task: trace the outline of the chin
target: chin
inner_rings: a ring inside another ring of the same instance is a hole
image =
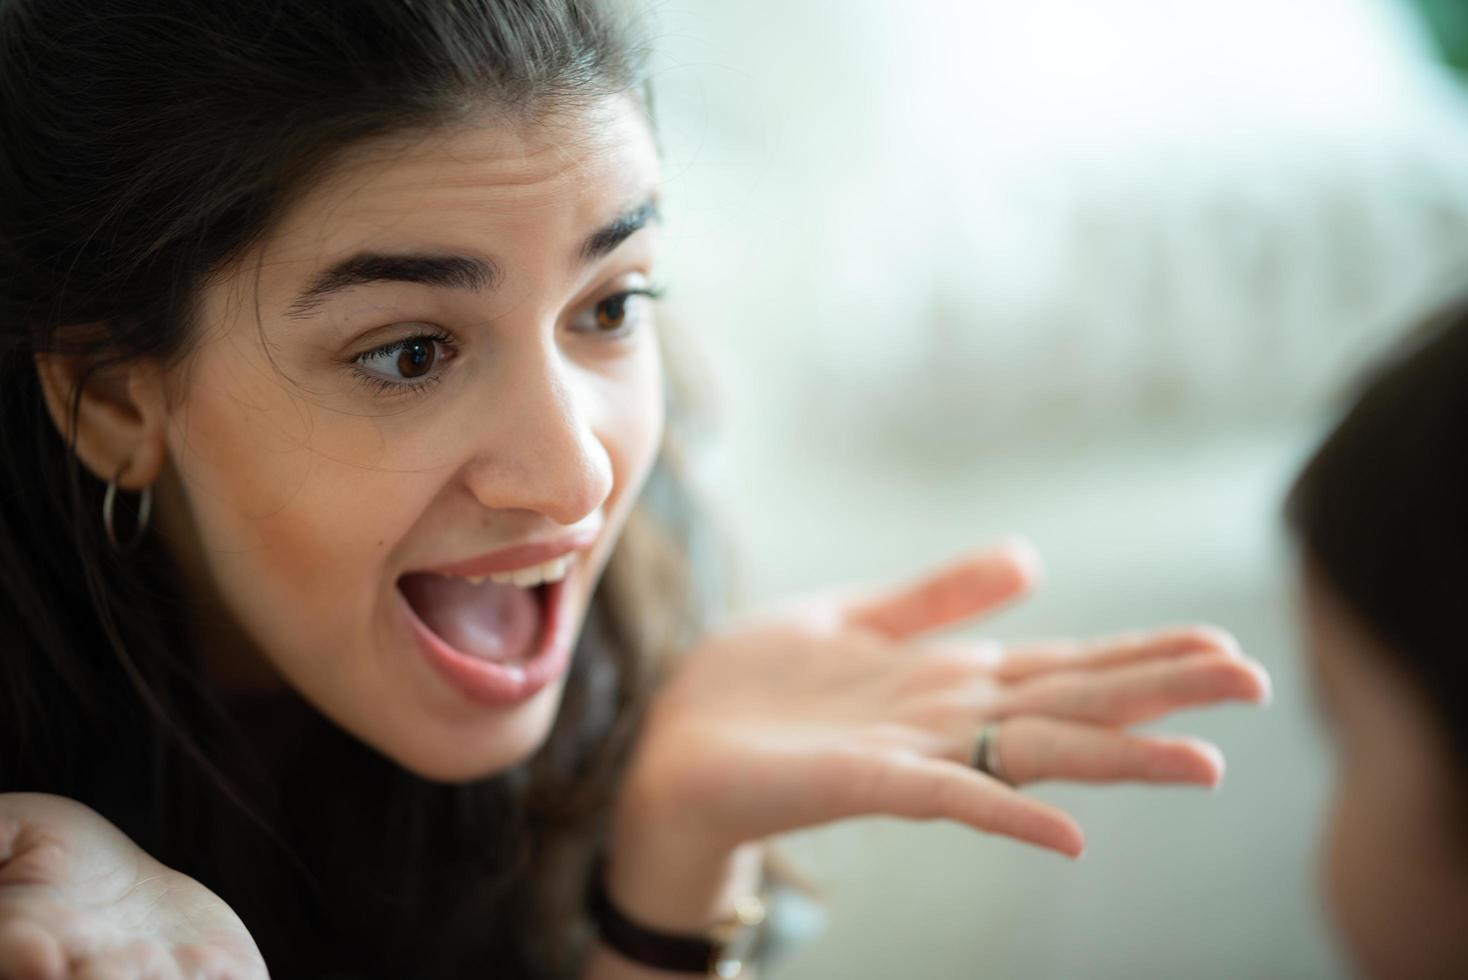
[[[549,737],[561,700],[562,684],[558,682],[547,686],[528,701],[509,712],[496,712],[469,724],[445,725],[437,720],[402,717],[395,719],[402,728],[396,732],[378,732],[391,740],[362,739],[407,771],[427,781],[448,784],[466,784],[485,780],[519,765],[537,753]]]

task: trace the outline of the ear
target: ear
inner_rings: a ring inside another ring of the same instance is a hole
[[[75,449],[82,464],[103,483],[116,479],[120,488],[137,492],[156,481],[166,456],[167,401],[161,364],[152,359],[139,359],[103,367],[87,376],[79,401],[74,397],[90,360],[75,355],[39,352],[34,359],[49,414],[64,440],[75,434]]]

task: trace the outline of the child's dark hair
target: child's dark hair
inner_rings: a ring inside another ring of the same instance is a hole
[[[1287,518],[1302,543],[1309,571],[1357,616],[1428,703],[1462,774],[1468,774],[1468,643],[1464,630],[1468,599],[1468,302],[1465,298],[1435,315],[1371,376],[1360,397],[1306,467],[1289,496]]]

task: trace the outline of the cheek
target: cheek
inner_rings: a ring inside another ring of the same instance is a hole
[[[1375,849],[1385,843],[1374,839],[1369,811],[1372,801],[1369,796],[1362,798],[1354,774],[1347,769],[1339,771],[1335,794],[1332,800],[1322,841],[1321,870],[1321,886],[1327,907],[1340,935],[1354,951],[1371,942],[1370,927],[1377,917],[1372,906],[1377,895],[1372,885],[1372,865]]]
[[[1413,888],[1411,878],[1423,870],[1418,867],[1412,828],[1404,824],[1384,786],[1376,785],[1369,767],[1345,765],[1340,771],[1326,838],[1322,880],[1328,912],[1341,942],[1363,976],[1371,978],[1406,977],[1415,942],[1414,910],[1406,902]]]
[[[615,514],[624,514],[634,502],[655,460],[662,441],[665,422],[662,364],[656,343],[648,342],[637,354],[599,376],[594,394],[598,418],[595,424],[600,439],[610,455],[615,479],[613,507]]]
[[[1328,911],[1346,950],[1365,976],[1376,978],[1442,977],[1455,975],[1451,966],[1468,952],[1468,884],[1449,859],[1446,843],[1454,828],[1446,827],[1430,789],[1442,773],[1421,769],[1408,760],[1383,758],[1353,767],[1342,766],[1322,846],[1322,886]]]
[[[628,421],[629,428],[635,430],[632,470],[639,488],[650,469],[662,443],[666,421],[661,362],[654,353],[645,369],[639,384],[635,418]]]
[[[662,445],[665,422],[664,378],[660,354],[656,342],[649,342],[633,356],[588,374],[583,404],[588,405],[596,438],[608,453],[613,475],[612,493],[604,505],[605,531],[588,558],[590,574],[583,594],[577,599],[582,616],[632,514]]]
[[[361,617],[375,596],[371,584],[383,556],[421,509],[415,497],[418,477],[395,471],[379,427],[370,419],[351,418],[322,410],[264,367],[254,372],[202,365],[170,432],[170,448],[196,529],[201,562],[210,572],[226,604],[273,660],[295,645],[287,633],[314,625],[338,630],[347,616]]]
[[[443,693],[400,645],[393,578],[409,543],[442,540],[475,522],[492,520],[454,480],[465,461],[495,449],[474,400],[431,402],[416,414],[364,419],[314,403],[265,366],[249,372],[201,363],[170,431],[170,450],[194,527],[190,542],[201,580],[209,581],[246,637],[284,680],[341,726],[415,770],[447,779],[486,773],[523,757],[548,730],[557,705],[558,687],[521,712],[505,715],[473,711]],[[606,531],[590,559],[595,572],[576,601],[583,613],[593,583],[629,517],[661,443],[664,419],[661,362],[655,342],[619,358],[579,364],[571,377],[581,417],[606,452],[613,472],[612,496],[604,502]],[[385,703],[399,704],[402,710],[384,714]]]

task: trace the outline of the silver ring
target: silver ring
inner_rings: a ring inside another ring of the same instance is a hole
[[[971,761],[973,768],[1002,782],[1010,783],[1003,771],[999,748],[1000,722],[989,722],[981,728],[977,737]]]

